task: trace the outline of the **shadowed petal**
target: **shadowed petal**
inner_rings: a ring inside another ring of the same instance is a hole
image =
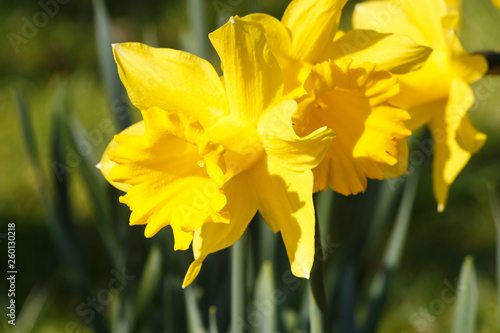
[[[476,152],[483,144],[486,138],[483,134],[476,131],[470,124],[466,115],[466,111],[471,107],[474,101],[474,95],[467,83],[460,79],[455,79],[452,83],[450,91],[450,98],[447,102],[443,101],[439,109],[435,110],[436,114],[445,107],[445,112],[444,116],[436,116],[431,123],[432,132],[443,134],[439,137],[434,136],[435,147],[434,154],[433,177],[433,184],[435,196],[438,203],[438,211],[444,210],[448,197],[448,191],[450,186],[469,160],[472,154]]]
[[[183,283],[183,287],[187,286],[195,279],[199,272],[203,261],[208,255],[233,245],[243,234],[251,220],[257,211],[258,205],[256,194],[252,188],[252,179],[248,176],[248,172],[244,172],[234,177],[224,185],[224,192],[227,197],[227,203],[225,210],[230,214],[231,219],[229,224],[204,224],[201,229],[195,232],[193,243],[194,260],[187,272]]]
[[[323,159],[330,143],[335,134],[333,131],[324,126],[304,137],[299,137],[293,128],[292,117],[297,111],[297,102],[290,100],[284,100],[282,103],[278,104],[267,112],[259,121],[259,131],[263,139],[268,158],[276,163],[294,171],[303,171],[310,170],[318,165]]]
[[[295,276],[309,278],[310,272],[314,259],[315,246],[314,239],[315,227],[314,229],[315,218],[314,207],[312,199],[312,190],[313,176],[311,171],[297,172],[286,169],[269,159],[265,160],[253,170],[253,187],[258,195],[259,201],[259,211],[273,231],[280,231],[286,248],[292,272]]]

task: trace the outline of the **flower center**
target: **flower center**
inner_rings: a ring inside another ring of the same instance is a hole
[[[226,180],[252,167],[260,158],[264,150],[262,139],[256,128],[236,117],[228,116],[218,120],[216,124],[206,131],[207,134],[211,141],[221,144],[226,150],[224,157],[226,165]]]

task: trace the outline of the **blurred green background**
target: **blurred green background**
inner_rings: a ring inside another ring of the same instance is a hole
[[[38,180],[30,165],[19,120],[14,94],[20,92],[26,96],[41,167],[46,178],[54,179],[53,161],[54,132],[58,111],[62,120],[79,119],[82,127],[78,130],[65,128],[59,138],[67,140],[59,147],[65,159],[79,148],[68,139],[76,131],[92,142],[93,154],[88,160],[97,163],[107,143],[119,130],[111,110],[116,106],[109,102],[100,76],[95,36],[93,7],[91,1],[74,0],[58,5],[57,12],[29,38],[13,48],[12,33],[23,37],[23,25],[44,8],[34,1],[0,2],[0,14],[2,42],[0,53],[0,249],[5,254],[7,223],[16,222],[16,255],[17,277],[16,302],[19,319],[34,318],[25,326],[34,332],[91,332],[95,329],[77,309],[84,300],[71,283],[77,279],[64,262],[64,254],[55,243],[36,185]],[[438,214],[431,187],[431,158],[427,158],[423,166],[409,232],[400,267],[393,280],[379,332],[449,332],[454,303],[443,302],[443,290],[455,285],[464,256],[470,254],[474,256],[479,285],[478,333],[500,331],[496,293],[495,230],[487,190],[488,184],[498,184],[500,177],[500,78],[486,77],[473,85],[478,95],[470,115],[477,128],[489,136],[486,145],[472,159],[451,187],[449,203],[444,213]],[[138,290],[151,246],[161,249],[163,268],[168,268],[169,277],[155,283],[151,304],[163,304],[164,308],[146,307],[137,321],[141,332],[155,331],[156,324],[149,319],[167,316],[171,327],[185,327],[188,320],[180,287],[191,253],[174,253],[170,230],[164,230],[152,239],[144,239],[142,227],[128,227],[126,206],[114,215],[112,230],[118,233],[119,248],[126,252],[127,273],[134,277],[124,293]],[[165,47],[185,49],[200,54],[201,50],[193,30],[197,23],[190,19],[188,7],[197,1],[106,1],[112,24],[113,42],[138,41]],[[71,222],[64,224],[74,239],[92,296],[107,288],[117,262],[107,254],[107,246],[99,232],[102,218],[92,199],[92,192],[82,171],[81,161],[66,170],[64,184],[67,197],[55,201],[64,203]],[[500,49],[500,12],[487,0],[465,0],[463,21],[459,35],[468,52]],[[206,321],[205,307],[227,303],[229,291],[221,289],[228,280],[228,252],[222,251],[211,256],[204,266],[196,292]],[[207,31],[214,30],[231,15],[243,15],[258,10],[280,18],[288,0],[254,1],[222,0],[203,2]],[[342,246],[352,234],[366,232],[356,228],[356,221],[339,218],[331,223],[331,241],[341,245],[334,257],[343,250]],[[360,289],[366,291],[365,278],[373,275],[383,252],[384,242],[376,243],[366,271],[360,272]],[[335,196],[340,216],[348,216],[353,199]],[[355,1],[349,1],[343,14],[341,27],[347,30]],[[278,271],[286,271],[287,260],[278,236]],[[7,283],[1,279],[0,308],[5,309]],[[131,110],[131,121],[140,120],[140,113],[121,100],[121,107]],[[113,318],[114,307],[108,304],[99,312],[106,318]],[[217,319],[223,331],[228,317],[219,311]],[[209,49],[208,58],[218,66],[213,50]],[[387,238],[391,229],[389,224],[383,231],[383,239]],[[6,316],[2,313],[2,327],[6,329]],[[108,199],[116,199],[116,193],[110,193]],[[259,233],[253,225],[249,232]],[[289,298],[299,298],[291,292]],[[359,296],[360,304],[367,300]],[[178,309],[168,314],[172,306]]]

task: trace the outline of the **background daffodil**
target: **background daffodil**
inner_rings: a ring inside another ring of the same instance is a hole
[[[287,8],[281,22],[265,14],[252,14],[243,18],[259,27],[266,34],[271,48],[278,58],[285,80],[285,92],[299,101],[300,112],[294,117],[295,129],[299,135],[305,135],[322,126],[331,126],[337,133],[323,162],[315,170],[315,190],[326,190],[327,186],[342,194],[354,194],[366,190],[367,178],[384,179],[384,168],[397,164],[400,155],[399,140],[405,140],[411,133],[403,123],[410,118],[406,111],[389,103],[388,99],[398,93],[398,83],[389,71],[396,73],[404,73],[420,67],[430,54],[431,48],[418,45],[406,36],[379,33],[372,31],[356,30],[345,33],[338,31],[338,23],[346,0],[337,1],[329,0],[294,0]],[[405,165],[406,154],[402,154],[402,171],[391,176],[398,176],[406,171]],[[406,141],[402,148],[406,152]]]
[[[147,224],[145,235],[150,237],[167,224],[173,227],[176,249],[187,249],[193,240],[194,261],[187,273],[183,286],[190,284],[198,273],[205,257],[209,254],[232,245],[242,234],[258,209],[272,230],[281,232],[294,275],[308,278],[314,258],[314,228],[315,218],[312,200],[313,180],[312,170],[323,158],[334,133],[324,126],[307,136],[298,137],[293,130],[291,116],[297,111],[297,102],[283,98],[283,82],[279,66],[267,45],[266,39],[257,27],[237,18],[231,18],[230,22],[211,34],[210,38],[222,61],[224,76],[222,81],[208,62],[187,53],[168,49],[157,49],[136,43],[118,44],[113,48],[120,75],[133,104],[141,110],[144,120],[121,133],[110,144],[99,165],[105,177],[115,186],[128,192],[120,199],[132,209],[130,224]]]
[[[353,19],[353,25],[358,28],[374,28],[383,33],[395,32],[409,36],[418,43],[435,49],[422,69],[399,76],[401,87],[401,93],[391,101],[409,110],[412,119],[408,123],[409,129],[414,130],[426,125],[430,128],[434,141],[433,186],[439,212],[444,209],[448,196],[449,187],[473,154],[479,150],[487,137],[475,129],[466,114],[474,102],[474,94],[468,83],[476,81],[487,71],[487,64],[483,56],[466,54],[454,30],[459,21],[459,11],[448,8],[444,0],[428,0],[417,2],[407,0],[369,1],[356,6]],[[380,18],[380,13],[385,13],[383,22]]]

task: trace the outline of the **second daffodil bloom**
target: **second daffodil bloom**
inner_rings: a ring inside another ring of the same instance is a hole
[[[118,44],[113,48],[121,79],[133,104],[141,110],[144,120],[116,136],[107,149],[99,166],[105,176],[113,185],[128,192],[119,199],[132,209],[130,224],[146,224],[145,235],[150,237],[167,225],[171,225],[175,240],[175,249],[186,250],[192,244],[195,259],[187,272],[183,285],[187,287],[197,275],[206,256],[231,245],[238,240],[258,209],[269,227],[282,235],[290,261],[293,274],[299,277],[309,277],[314,257],[314,229],[315,217],[312,199],[313,181],[312,169],[323,159],[334,132],[324,126],[304,138],[297,136],[292,127],[291,116],[297,111],[297,102],[283,98],[283,81],[278,63],[268,48],[265,36],[255,27],[237,18],[231,18],[230,22],[211,34],[210,39],[221,59],[224,73],[222,80],[209,63],[188,53],[169,49],[156,49],[137,43]]]
[[[400,0],[389,0],[387,1],[370,1],[356,5],[353,21],[354,26],[358,28],[370,28],[386,33],[393,32],[409,36],[418,43],[434,48],[430,57],[422,69],[399,76],[401,92],[392,102],[409,110],[412,119],[407,125],[412,131],[425,125],[429,127],[434,140],[433,181],[434,192],[438,205],[438,211],[442,211],[447,201],[449,187],[473,154],[479,150],[487,137],[475,129],[466,114],[474,102],[474,93],[468,84],[482,77],[487,70],[487,63],[483,56],[466,54],[454,30],[459,21],[459,11],[448,8],[445,0],[424,0],[420,1]]]
[[[337,135],[331,144],[325,160],[314,170],[315,180],[315,191],[324,190],[329,186],[335,191],[347,195],[365,191],[367,178],[382,179],[386,177],[385,169],[396,164],[400,155],[400,140],[406,149],[405,140],[411,133],[403,123],[410,118],[406,111],[387,102],[399,92],[397,80],[393,73],[405,73],[420,67],[430,54],[431,48],[417,45],[409,37],[361,30],[344,33],[338,30],[339,19],[346,0],[294,0],[288,5],[281,22],[266,14],[252,14],[243,18],[259,27],[267,36],[270,47],[277,57],[285,77],[285,92],[299,101],[299,113],[294,117],[295,129],[299,135],[308,135],[321,126],[327,126],[335,130]],[[406,154],[399,161],[405,166]],[[405,173],[405,170],[395,176]]]

